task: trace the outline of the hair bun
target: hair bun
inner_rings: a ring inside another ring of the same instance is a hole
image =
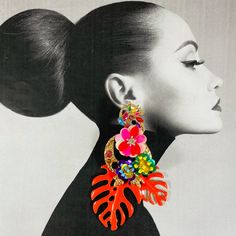
[[[74,24],[68,20],[65,16],[54,11],[43,9],[32,9],[20,13],[10,18],[0,26],[0,98],[2,103],[10,109],[18,113],[29,116],[46,116],[54,114],[64,108],[70,100],[67,91],[67,86],[65,82],[65,74],[69,64],[66,60],[67,47]]]

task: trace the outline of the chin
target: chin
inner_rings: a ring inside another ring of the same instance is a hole
[[[212,121],[209,121],[208,126],[207,128],[206,126],[206,132],[203,132],[207,134],[212,134],[217,133],[221,131],[223,127],[223,123],[221,118],[220,117],[219,115],[216,119],[212,119]]]
[[[223,126],[221,119],[217,119],[217,120],[205,122],[202,122],[194,125],[192,124],[188,126],[189,125],[184,126],[184,125],[181,127],[179,127],[171,132],[175,134],[174,136],[177,136],[183,134],[213,134],[217,133],[221,131]]]
[[[219,127],[214,127],[207,130],[205,131],[207,132],[201,132],[204,133],[209,134],[213,134],[217,133],[221,131],[223,127],[222,123],[221,125],[217,126]]]
[[[195,134],[213,134],[217,133],[221,131],[223,127],[222,121],[220,120],[221,121],[213,122],[212,122],[207,125],[207,123],[204,124],[204,126],[199,126],[198,128],[192,129],[192,132],[190,129],[188,133]]]

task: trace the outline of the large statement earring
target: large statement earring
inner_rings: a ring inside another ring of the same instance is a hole
[[[104,155],[105,164],[100,167],[105,170],[105,174],[96,176],[92,181],[92,185],[94,188],[91,193],[92,206],[94,213],[98,215],[98,218],[103,225],[113,231],[116,230],[125,223],[128,217],[130,218],[134,213],[134,208],[132,203],[127,198],[125,194],[125,189],[132,191],[138,204],[144,201],[162,206],[167,199],[167,194],[168,186],[164,179],[164,175],[160,171],[153,158],[151,152],[146,143],[147,139],[144,133],[145,130],[143,116],[144,113],[140,106],[129,103],[124,105],[120,111],[118,121],[123,127],[120,131],[120,133],[110,138],[105,146]],[[122,159],[117,159],[115,155],[115,148],[118,150],[122,157]]]

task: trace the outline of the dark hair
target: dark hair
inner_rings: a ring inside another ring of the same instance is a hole
[[[129,2],[121,2],[103,6],[92,11],[78,21],[72,36],[70,55],[71,69],[69,72],[69,76],[72,81],[73,88],[71,92],[73,98],[72,100],[82,111],[99,125],[112,117],[117,117],[118,111],[108,98],[105,92],[105,80],[110,73],[119,73],[129,75],[136,72],[145,71],[148,67],[148,52],[152,50],[153,46],[157,39],[156,25],[152,24],[151,18],[159,7],[158,5],[152,3],[131,1]]]
[[[1,90],[2,96],[1,101],[11,109],[25,115],[36,116],[43,116],[52,114],[62,109],[70,100],[90,118],[98,124],[111,117],[115,107],[109,100],[105,92],[104,82],[107,76],[111,73],[131,74],[135,72],[140,72],[148,68],[148,55],[157,39],[156,26],[152,24],[150,16],[160,7],[156,4],[144,2],[129,1],[112,4],[97,8],[86,15],[76,23],[76,27],[65,17],[55,12],[46,10],[30,10],[19,14],[11,18],[1,26],[0,59],[1,66],[0,70],[1,78],[1,84],[5,90]],[[4,93],[8,94],[8,89],[21,92],[12,100],[13,106],[5,103]],[[20,102],[24,105],[24,98],[28,88],[30,92],[30,99],[26,97],[31,103],[22,110]]]
[[[34,9],[22,12],[12,17],[2,24],[0,28],[0,98],[2,103],[12,110],[21,114],[29,116],[45,116],[53,114],[61,110],[69,101],[65,91],[66,89],[65,72],[68,66],[65,57],[71,32],[74,26],[67,18],[57,12],[43,9]]]

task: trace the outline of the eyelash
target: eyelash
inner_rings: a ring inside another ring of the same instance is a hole
[[[198,60],[200,61],[194,60],[190,60],[188,61],[182,61],[182,62],[187,68],[196,69],[195,66],[201,65],[202,64],[206,61],[202,60]]]

